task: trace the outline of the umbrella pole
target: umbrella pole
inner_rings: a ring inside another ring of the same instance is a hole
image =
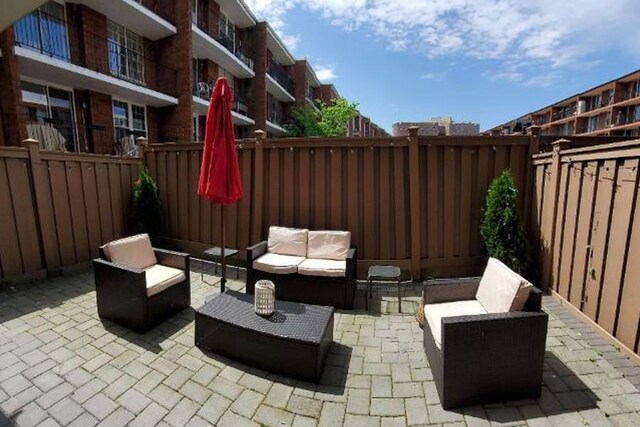
[[[225,292],[226,278],[226,268],[225,239],[226,241],[225,232],[225,206],[221,204],[221,227],[222,249],[221,251],[222,255],[221,273],[222,275],[220,292],[223,293]]]

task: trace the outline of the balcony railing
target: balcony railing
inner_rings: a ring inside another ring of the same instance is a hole
[[[269,114],[269,121],[274,124],[281,126],[283,123],[283,116],[282,112],[274,109],[272,109]]]
[[[577,106],[571,106],[573,107],[568,107],[561,110],[553,113],[552,116],[552,121],[560,120],[571,116],[576,114],[577,110]]]
[[[234,92],[233,99],[232,110],[247,117],[250,117],[252,102],[252,100],[236,89]],[[193,84],[193,95],[205,100],[210,101],[212,91],[216,81],[200,81]]]
[[[78,151],[77,128],[77,124],[72,121],[40,117],[38,118],[26,116],[26,125],[28,137],[39,141],[43,150],[49,151],[66,152],[73,152]]]
[[[41,11],[38,11],[24,17],[14,25],[16,46],[24,47],[44,55],[68,62],[108,75],[173,96],[177,96],[177,69],[154,61],[147,62],[143,52],[134,51],[108,38],[103,37],[66,21],[56,18]],[[75,44],[70,42],[69,32],[77,35]],[[71,51],[79,53],[71,55]]]
[[[267,71],[269,75],[275,79],[289,94],[294,94],[294,84],[292,79],[288,75],[285,70],[283,66],[282,66],[272,59],[270,62],[269,67]]]
[[[15,38],[15,42],[17,46],[24,47],[50,57],[69,62],[71,61],[67,23],[63,20],[39,10],[37,10],[23,17],[14,24]]]
[[[197,26],[201,30],[210,36],[224,47],[250,69],[254,69],[253,53],[244,42],[235,35],[235,27],[230,31],[226,32],[221,30],[221,15],[215,10],[210,7],[201,12],[199,11],[197,16],[192,15],[192,20]]]

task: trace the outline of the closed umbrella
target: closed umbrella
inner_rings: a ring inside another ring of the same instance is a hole
[[[235,144],[235,137],[231,109],[233,98],[228,82],[226,78],[222,77],[217,80],[213,90],[207,115],[203,153],[198,185],[198,194],[214,203],[221,205],[221,223],[222,269],[221,292],[225,292],[226,274],[225,239],[225,205],[231,204],[242,197],[243,191]]]

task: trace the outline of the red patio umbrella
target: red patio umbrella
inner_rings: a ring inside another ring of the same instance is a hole
[[[221,292],[225,292],[226,272],[225,241],[225,205],[233,203],[242,197],[243,191],[235,144],[235,137],[231,109],[233,98],[228,82],[225,77],[221,77],[216,81],[212,94],[206,120],[204,147],[198,185],[198,194],[214,203],[221,205],[222,276],[221,285]]]

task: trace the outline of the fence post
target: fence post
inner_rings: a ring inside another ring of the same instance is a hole
[[[535,194],[533,190],[534,186],[534,180],[533,155],[538,154],[539,150],[539,140],[541,128],[536,125],[532,125],[526,130],[530,140],[528,148],[527,163],[525,167],[526,178],[525,183],[525,188],[523,189],[524,207],[524,212],[522,212],[524,224],[528,235],[532,237],[531,228],[532,220],[531,222],[533,199]]]
[[[47,203],[47,199],[44,191],[49,182],[43,174],[39,143],[37,140],[29,138],[22,141],[22,146],[28,150],[31,187],[35,202],[34,209],[38,220],[36,225],[41,258],[48,273],[53,273],[59,263],[54,258],[57,253],[57,243],[54,236],[50,238],[51,234],[56,228],[51,216],[46,214],[48,208]]]
[[[410,207],[411,252],[411,272],[413,281],[421,281],[421,239],[420,194],[419,156],[418,133],[419,127],[415,126],[408,127],[409,138],[409,173]]]
[[[256,243],[262,240],[264,196],[264,155],[263,151],[266,133],[261,130],[254,131],[255,141],[253,179],[252,193],[251,202],[252,206],[251,233],[251,242]]]
[[[145,160],[144,155],[146,149],[148,145],[148,139],[145,137],[141,136],[137,138],[136,139],[136,140],[138,148],[138,155],[143,165],[145,164]]]
[[[554,256],[554,245],[557,226],[556,222],[558,211],[561,177],[561,167],[562,151],[569,148],[570,141],[565,139],[560,139],[552,143],[552,161],[550,169],[550,179],[549,184],[551,188],[549,195],[549,199],[544,201],[543,206],[543,214],[545,217],[542,221],[545,226],[545,230],[541,230],[541,254],[542,258],[541,267],[541,283],[544,290],[548,290],[551,285],[551,268]]]

